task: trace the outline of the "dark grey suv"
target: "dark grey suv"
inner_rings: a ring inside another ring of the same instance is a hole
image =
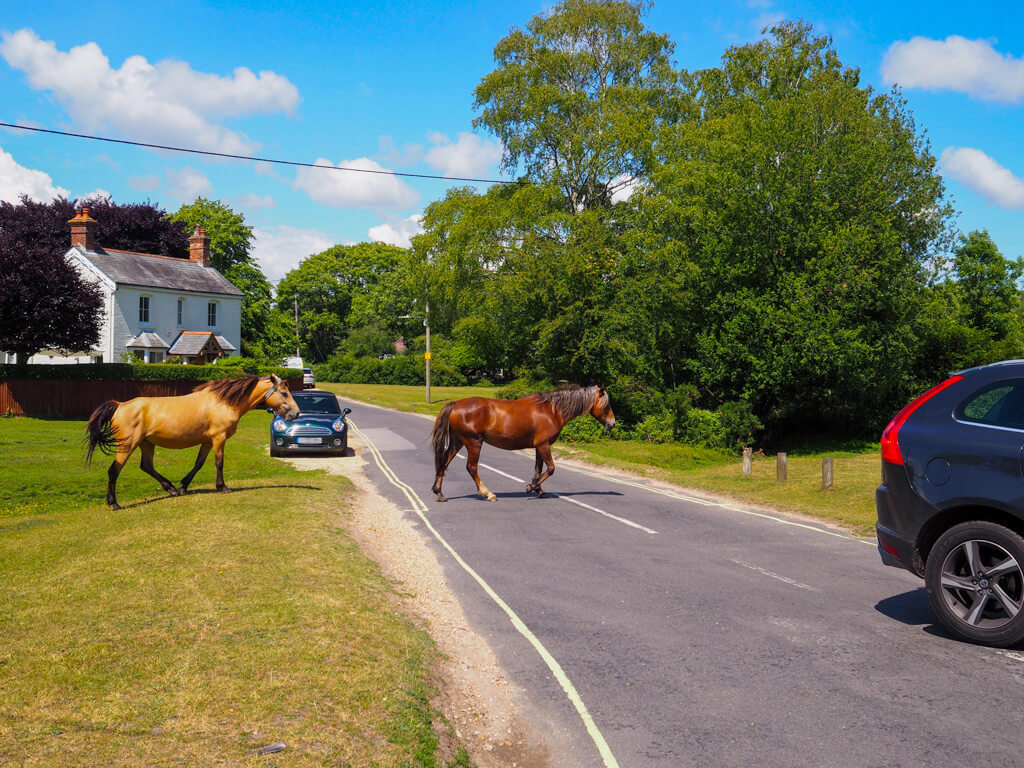
[[[929,600],[939,620],[956,636],[975,643],[1004,647],[1024,641],[1024,412],[1024,360],[1014,360],[960,371],[914,400],[895,417],[882,434],[882,485],[876,490],[877,530],[880,554],[885,564],[906,568],[924,578]]]

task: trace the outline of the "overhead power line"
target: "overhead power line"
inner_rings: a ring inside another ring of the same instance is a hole
[[[235,159],[283,165],[360,173],[439,180],[472,182],[494,184],[515,184],[520,182],[513,180],[488,179],[411,173],[393,171],[343,167],[261,157],[218,152],[105,137],[15,124],[0,121],[0,127],[113,143],[230,159]]]

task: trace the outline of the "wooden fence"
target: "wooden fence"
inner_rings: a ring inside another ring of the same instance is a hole
[[[107,400],[125,401],[140,396],[166,396],[187,394],[202,382],[192,381],[149,381],[104,379],[99,380],[22,379],[13,378],[0,381],[0,415],[10,415],[55,418],[86,419],[95,408]],[[302,378],[285,379],[292,392],[302,392]]]

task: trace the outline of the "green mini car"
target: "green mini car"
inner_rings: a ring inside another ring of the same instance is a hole
[[[352,409],[341,409],[335,395],[325,391],[313,390],[292,394],[301,412],[293,421],[286,421],[275,415],[270,426],[270,455],[277,457],[292,453],[311,452],[344,455],[348,445],[348,427],[345,417]]]

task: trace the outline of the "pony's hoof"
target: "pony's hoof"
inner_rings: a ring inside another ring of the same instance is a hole
[[[534,491],[534,487],[531,483],[526,486],[526,493],[528,494]]]
[[[110,506],[112,510],[121,510],[122,508],[120,505],[115,502],[115,503],[111,504]]]
[[[485,497],[487,501],[492,502],[496,502],[498,499],[496,495],[492,493],[490,493]]]
[[[231,491],[232,490],[228,487],[226,486],[222,486],[216,489],[222,493],[230,493]]]
[[[541,490],[538,490],[538,498],[542,499],[547,498],[551,495]]]
[[[183,493],[176,488],[172,487],[167,489],[168,494],[173,497],[177,497]]]
[[[440,502],[446,502],[448,501],[446,497],[439,493],[437,495],[437,501]]]

